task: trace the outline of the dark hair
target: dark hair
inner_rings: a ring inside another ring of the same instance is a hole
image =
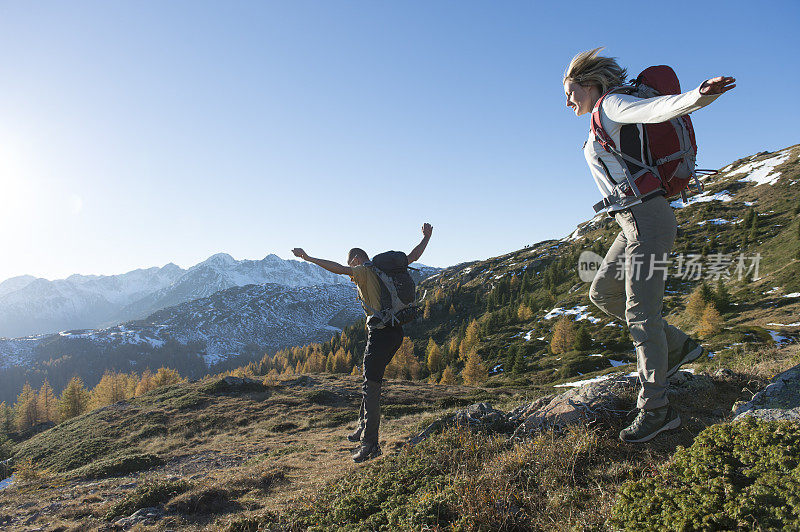
[[[365,262],[369,260],[369,256],[363,249],[359,248],[353,248],[349,251],[347,260],[348,264],[354,257],[359,257]]]

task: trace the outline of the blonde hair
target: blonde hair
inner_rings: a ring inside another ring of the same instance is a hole
[[[589,51],[584,51],[574,56],[564,74],[562,84],[569,80],[573,81],[582,85],[598,85],[602,95],[613,87],[625,84],[627,71],[618,64],[615,58],[601,56],[597,55],[604,48],[600,47]]]

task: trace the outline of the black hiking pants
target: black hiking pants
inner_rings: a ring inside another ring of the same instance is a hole
[[[387,366],[402,343],[404,332],[400,325],[392,327],[387,327],[380,329],[369,329],[363,362],[364,378],[359,424],[363,429],[362,442],[366,444],[377,444],[380,419],[380,397],[383,377]]]
[[[372,329],[368,330],[367,341],[364,356],[363,365],[365,382],[367,380],[380,382],[383,378],[387,366],[402,343],[404,333],[401,325],[390,327],[385,327],[381,329]]]

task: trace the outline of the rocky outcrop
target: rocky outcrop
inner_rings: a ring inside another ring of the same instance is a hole
[[[734,405],[732,411],[735,416],[734,421],[738,421],[746,417],[750,416],[767,421],[782,420],[800,421],[800,364],[772,378],[771,382],[762,390],[755,394],[749,402],[739,402]]]
[[[433,423],[420,433],[409,440],[412,445],[420,442],[449,426],[461,426],[508,434],[519,439],[547,429],[563,429],[572,424],[605,422],[627,415],[634,406],[633,400],[639,385],[638,378],[619,373],[571,389],[563,393],[545,396],[518,407],[507,413],[494,409],[489,403],[479,403],[454,413]],[[680,371],[670,379],[669,395],[697,393],[714,385],[714,380],[707,376]]]
[[[409,439],[408,443],[414,445],[423,441],[433,434],[437,433],[450,426],[457,426],[503,433],[513,430],[514,424],[508,420],[508,414],[495,409],[488,403],[477,403],[446,417],[434,422],[419,434]]]

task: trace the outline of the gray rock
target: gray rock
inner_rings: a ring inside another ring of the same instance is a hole
[[[560,428],[574,423],[594,421],[605,416],[627,413],[621,397],[626,389],[630,389],[633,385],[632,379],[621,375],[606,380],[587,384],[570,390],[553,398],[545,405],[530,413],[516,430],[514,435],[520,437],[547,428]]]
[[[683,371],[677,371],[669,380],[668,396],[672,397],[689,393],[696,393],[714,388],[715,382],[711,377],[704,375],[697,375]]]
[[[521,405],[510,412],[508,416],[509,420],[513,422],[520,421],[524,421],[529,416],[544,406],[550,403],[555,396],[557,395],[553,394],[542,397],[536,399],[530,403]]]
[[[138,510],[130,516],[125,518],[122,518],[114,522],[115,527],[125,529],[132,527],[137,524],[145,522],[151,522],[161,517],[162,511],[156,507],[150,507],[144,508]]]
[[[477,403],[434,422],[417,435],[408,440],[409,445],[416,445],[436,433],[449,426],[458,426],[497,432],[507,432],[514,428],[508,421],[506,413],[495,409],[488,403]]]
[[[737,421],[745,417],[753,417],[765,421],[791,421],[800,422],[800,407],[796,408],[788,409],[773,408],[748,410],[737,416],[733,421]]]
[[[800,421],[800,364],[772,378],[771,382],[763,389],[754,395],[750,402],[736,402],[732,409],[736,422],[746,416],[753,416],[760,419],[771,420],[783,419]]]

